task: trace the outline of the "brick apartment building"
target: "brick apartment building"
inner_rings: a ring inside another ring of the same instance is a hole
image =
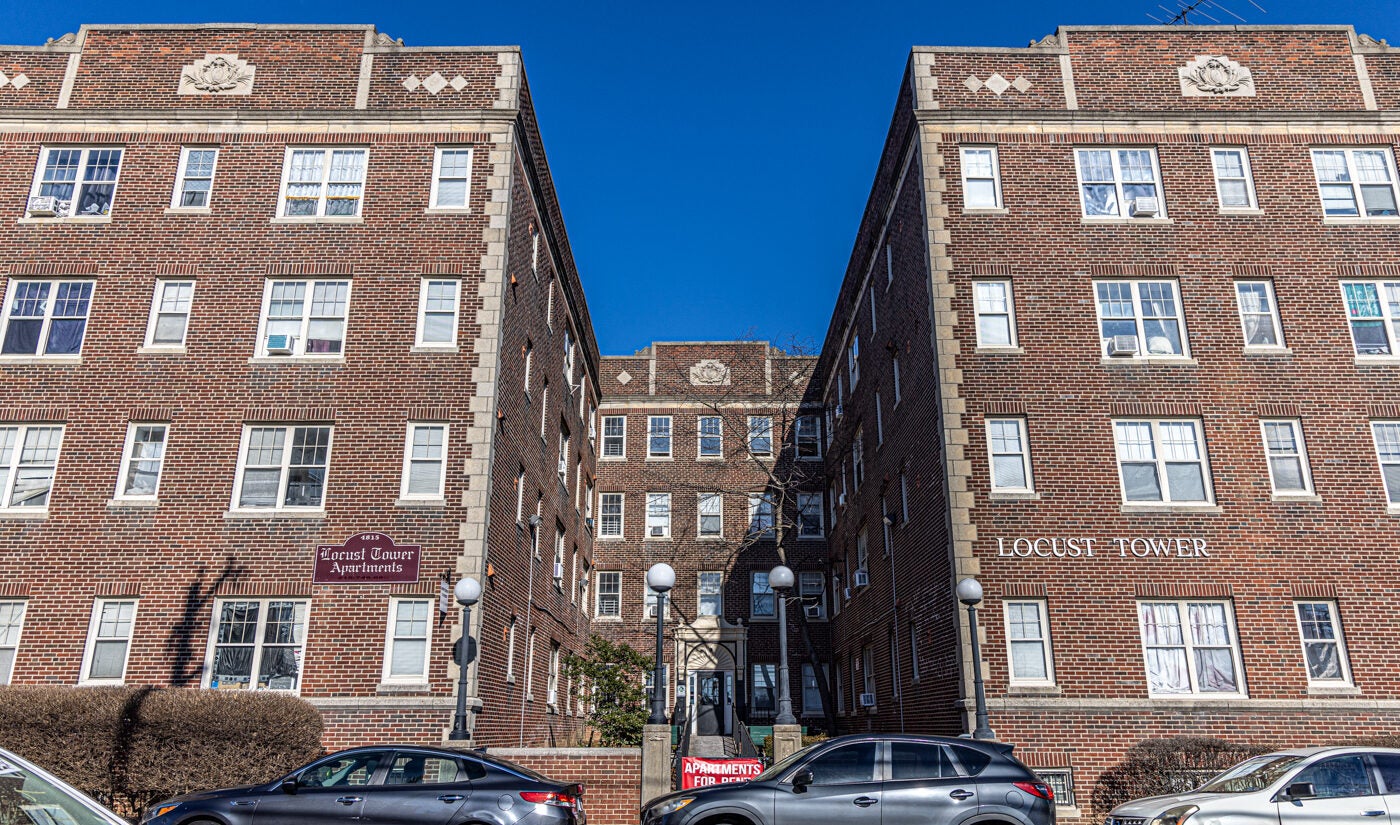
[[[295,691],[325,711],[328,745],[388,738],[437,741],[451,724],[457,677],[449,653],[462,628],[456,604],[439,614],[439,581],[474,574],[487,585],[476,619],[483,653],[470,673],[478,742],[529,744],[564,740],[579,722],[558,679],[560,652],[580,648],[589,625],[572,580],[593,552],[579,498],[595,464],[587,423],[596,404],[598,357],[517,48],[409,48],[367,26],[205,26],[90,26],[40,47],[0,48],[0,296],[0,547],[0,683],[69,685],[136,684]]]
[[[966,614],[952,596],[956,580],[975,575],[986,589],[979,615],[992,728],[1059,788],[1065,817],[1086,813],[1097,776],[1137,740],[1185,733],[1303,745],[1397,730],[1400,720],[1395,613],[1400,521],[1400,245],[1395,145],[1400,128],[1400,50],[1340,26],[1063,28],[1026,48],[916,48],[911,55],[882,157],[818,365],[831,439],[825,458],[835,504],[829,541],[841,608],[834,621],[836,692],[844,728],[955,733],[972,730],[972,665]]]

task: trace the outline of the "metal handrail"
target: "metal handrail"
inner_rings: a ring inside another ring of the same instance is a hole
[[[760,754],[755,747],[749,729],[738,717],[737,708],[731,706],[731,727],[736,747],[736,755],[741,758],[760,758]]]
[[[680,789],[682,782],[682,758],[689,755],[691,742],[690,726],[686,708],[678,703],[673,714],[673,725],[680,725],[680,735],[678,745],[673,754],[673,789]]]

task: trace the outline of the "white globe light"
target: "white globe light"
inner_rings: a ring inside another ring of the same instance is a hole
[[[779,565],[771,570],[769,574],[769,583],[770,587],[776,590],[785,590],[790,588],[794,585],[795,577],[793,571],[785,565]]]
[[[675,570],[670,565],[663,562],[655,564],[648,569],[646,576],[647,585],[654,591],[663,593],[671,590],[674,586],[676,578]]]
[[[478,602],[482,594],[482,585],[475,578],[463,577],[455,584],[454,594],[457,601],[464,606],[471,606]]]
[[[973,578],[965,578],[958,583],[956,587],[956,595],[959,601],[966,605],[972,606],[981,602],[983,598],[983,589],[979,581]]]

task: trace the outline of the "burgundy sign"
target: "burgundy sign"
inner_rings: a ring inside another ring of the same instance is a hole
[[[341,545],[321,545],[317,547],[313,582],[318,583],[343,584],[368,583],[412,583],[418,581],[421,554],[419,545],[396,545],[392,538],[384,534],[368,532],[352,536]]]

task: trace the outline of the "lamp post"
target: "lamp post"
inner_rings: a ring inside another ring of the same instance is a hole
[[[779,681],[778,710],[775,725],[794,725],[798,722],[792,712],[792,704],[790,695],[787,644],[786,611],[787,593],[793,586],[795,579],[793,571],[785,565],[780,565],[769,571],[769,585],[775,591],[777,602],[779,649]]]
[[[463,577],[456,584],[454,590],[455,599],[462,605],[462,622],[463,630],[458,654],[459,678],[454,726],[449,735],[449,740],[468,740],[472,737],[467,724],[468,667],[472,660],[470,619],[471,607],[479,601],[482,593],[482,585],[475,578]]]
[[[975,724],[972,738],[990,740],[996,738],[989,725],[989,717],[982,674],[977,616],[977,605],[983,600],[983,588],[975,578],[965,578],[956,585],[956,597],[968,608],[972,655],[974,660]]]
[[[663,725],[667,723],[665,710],[667,685],[665,680],[663,658],[665,602],[668,592],[674,587],[676,575],[674,570],[670,565],[663,562],[652,565],[647,571],[646,580],[648,587],[657,594],[656,601],[656,648],[650,717],[647,723],[653,725]]]

